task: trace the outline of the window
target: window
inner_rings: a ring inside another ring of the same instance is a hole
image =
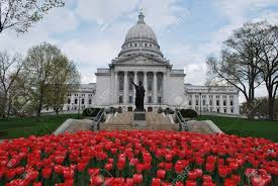
[[[123,103],[123,96],[119,96],[119,103]]]
[[[69,112],[70,108],[70,107],[68,107],[67,109]]]
[[[202,95],[202,98],[206,98],[206,95]]]
[[[199,105],[199,100],[197,100],[195,101],[196,105]]]
[[[220,98],[219,94],[218,96],[217,94],[216,98]]]
[[[190,99],[189,101],[189,105],[192,105],[192,101]]]
[[[219,107],[217,110],[218,114],[220,111]]]
[[[72,103],[71,102],[71,99],[68,99],[68,104]]]
[[[75,99],[74,102],[76,105],[78,103],[78,99]]]
[[[213,105],[213,101],[211,99],[210,101],[210,105]]]
[[[84,104],[85,102],[85,100],[83,98],[81,101],[81,104]]]
[[[231,99],[230,104],[232,107],[233,105],[233,101]]]
[[[89,104],[92,104],[92,100],[90,98],[89,100]]]
[[[129,96],[129,103],[133,103],[133,97],[131,96]]]
[[[216,105],[219,106],[220,104],[219,105],[219,100],[216,100]]]
[[[233,96],[229,96],[230,99],[233,99]]]
[[[232,107],[231,109],[231,113],[234,113],[234,111]]]
[[[228,112],[227,111],[226,107],[224,110],[224,113]]]
[[[199,95],[195,95],[195,98],[199,98]]]
[[[206,105],[206,100],[203,100],[203,105]]]
[[[158,102],[159,104],[162,103],[162,97],[158,97]]]
[[[224,100],[223,103],[224,106],[226,106],[226,100]]]
[[[135,47],[137,47],[137,43],[135,43]]]
[[[224,99],[228,98],[226,97],[228,96],[223,96]]]
[[[150,95],[148,98],[148,103],[152,103],[152,97]]]
[[[212,99],[214,97],[212,95],[208,95],[210,96],[208,97]]]

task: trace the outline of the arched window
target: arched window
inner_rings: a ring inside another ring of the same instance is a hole
[[[216,100],[216,105],[219,106],[220,104],[219,105],[219,100]]]
[[[76,105],[78,103],[78,99],[75,99],[74,102]]]
[[[71,99],[68,99],[68,104],[72,103],[71,102]]]
[[[89,100],[89,104],[92,104],[92,100],[90,98]]]
[[[84,104],[85,102],[85,100],[83,98],[81,101],[81,104]]]

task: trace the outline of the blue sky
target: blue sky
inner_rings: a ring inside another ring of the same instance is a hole
[[[205,84],[206,70],[205,59],[209,54],[217,55],[221,49],[222,42],[228,38],[234,29],[238,28],[248,21],[253,21],[266,20],[273,24],[278,24],[278,0],[177,0],[77,0],[66,0],[66,6],[62,8],[51,10],[47,16],[40,22],[34,25],[30,31],[23,35],[18,35],[10,30],[7,30],[0,35],[0,50],[5,50],[22,53],[24,55],[31,46],[45,41],[57,45],[71,59],[76,63],[78,68],[81,73],[83,83],[95,82],[95,76],[96,68],[101,67],[107,67],[111,60],[116,57],[119,52],[125,36],[129,28],[133,26],[137,21],[139,9],[143,8],[146,23],[153,28],[156,34],[164,56],[174,65],[174,68],[183,68],[187,75],[184,82],[199,85]],[[257,96],[266,95],[262,88]]]

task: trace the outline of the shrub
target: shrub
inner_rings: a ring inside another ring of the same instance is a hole
[[[174,110],[170,109],[171,108],[167,108],[164,110],[165,114],[174,114]]]
[[[164,110],[160,107],[159,106],[157,113],[161,114],[163,111]]]
[[[101,109],[102,108],[86,108],[85,110],[84,108],[82,115],[85,117],[94,117],[98,114]]]
[[[196,111],[192,109],[181,109],[180,111],[181,115],[185,118],[196,118],[198,115]]]
[[[118,107],[117,111],[118,113],[122,113],[122,107]]]

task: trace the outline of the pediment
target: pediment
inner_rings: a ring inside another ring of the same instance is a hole
[[[137,56],[129,56],[125,58],[119,58],[114,60],[113,63],[114,64],[123,65],[139,65],[154,66],[169,65],[167,61],[165,59],[161,58],[161,59],[150,56],[147,56],[139,55]]]

